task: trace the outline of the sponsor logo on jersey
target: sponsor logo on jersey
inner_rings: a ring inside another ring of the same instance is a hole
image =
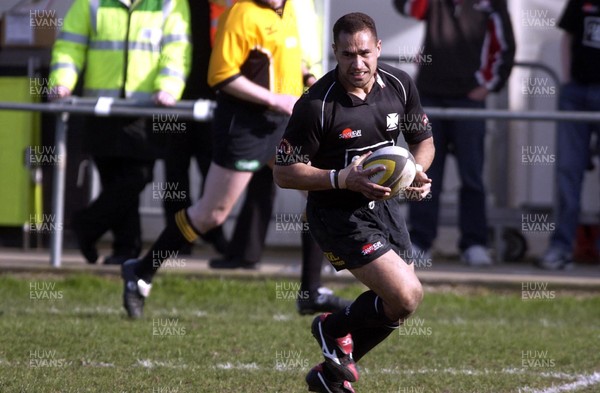
[[[348,139],[357,138],[362,136],[362,130],[353,130],[349,128],[345,128],[339,135],[339,139]]]
[[[283,138],[276,149],[275,163],[279,165],[287,165],[300,162],[304,163],[308,163],[310,161],[310,157],[306,154],[302,154],[302,146],[292,146],[290,142]]]
[[[371,254],[377,250],[383,247],[383,243],[380,241],[376,241],[378,242],[366,244],[362,248],[362,255],[366,256]]]
[[[343,266],[345,265],[345,261],[336,255],[331,252],[324,252],[325,256],[333,266]]]
[[[291,145],[288,140],[284,138],[285,139],[282,139],[277,149],[277,153],[282,154],[291,154],[293,150]]]
[[[397,113],[391,113],[386,115],[386,131],[394,131],[398,129],[399,125],[399,114]]]

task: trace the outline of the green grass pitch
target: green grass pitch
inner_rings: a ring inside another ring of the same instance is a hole
[[[147,305],[144,320],[128,321],[121,306],[121,281],[116,277],[74,274],[1,274],[0,282],[0,392],[136,392],[160,393],[213,392],[306,392],[304,376],[313,365],[321,361],[319,350],[309,330],[312,317],[297,315],[293,299],[299,284],[292,279],[190,278],[174,273],[159,274]],[[462,287],[427,287],[424,301],[415,316],[360,362],[361,379],[353,385],[358,393],[500,393],[504,392],[543,393],[573,392],[584,393],[600,392],[600,294],[589,291],[584,293],[560,290],[549,285],[526,284],[498,290]],[[340,296],[355,297],[364,290],[359,284],[332,284]]]

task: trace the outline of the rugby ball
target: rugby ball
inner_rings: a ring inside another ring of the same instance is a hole
[[[396,196],[402,191],[413,183],[416,173],[416,163],[412,154],[405,148],[398,146],[388,146],[377,150],[366,159],[363,163],[363,169],[366,169],[377,166],[384,166],[385,170],[376,173],[369,178],[372,182],[393,189],[390,195],[387,199]]]

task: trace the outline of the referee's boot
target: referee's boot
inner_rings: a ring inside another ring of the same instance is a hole
[[[320,347],[325,360],[324,366],[338,379],[342,381],[346,380],[353,383],[359,379],[359,375],[357,367],[352,355],[354,345],[352,337],[350,333],[343,337],[337,338],[327,335],[323,330],[323,323],[330,313],[325,313],[314,318],[311,328],[312,333]]]
[[[229,242],[226,238],[224,234],[222,225],[214,228],[203,234],[199,234],[203,241],[212,245],[215,250],[222,255],[226,254],[229,248]]]
[[[143,310],[145,299],[149,295],[152,285],[146,282],[135,274],[135,268],[138,262],[138,259],[132,259],[125,262],[121,267],[121,275],[124,282],[123,305],[126,310],[129,317],[135,319],[143,317]]]
[[[296,304],[299,315],[311,315],[316,313],[333,312],[344,309],[353,303],[353,301],[335,296],[331,290],[325,287],[321,287],[316,291],[300,291]]]
[[[333,381],[325,376],[324,364],[321,363],[311,369],[305,378],[308,385],[308,389],[310,392],[331,393],[355,393],[350,382],[345,380],[343,381]]]

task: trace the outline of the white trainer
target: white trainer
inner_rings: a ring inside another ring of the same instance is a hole
[[[462,252],[461,260],[468,265],[473,266],[481,266],[479,267],[489,266],[493,264],[492,260],[487,250],[484,246],[478,245],[472,245]]]

